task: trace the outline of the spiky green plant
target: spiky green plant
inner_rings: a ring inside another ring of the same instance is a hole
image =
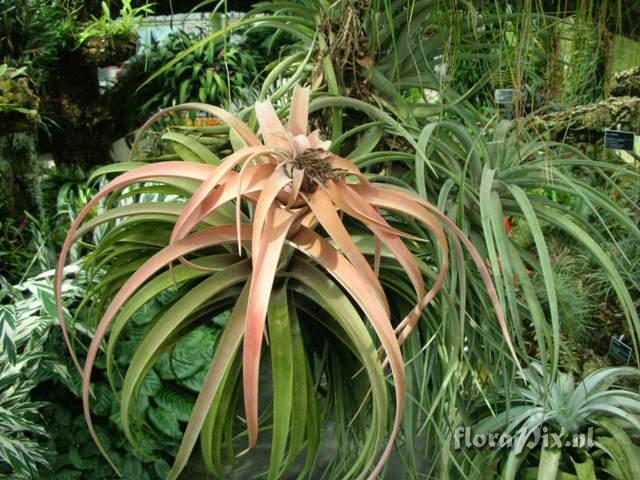
[[[511,318],[519,331],[524,315],[530,316],[536,331],[538,342],[549,342],[540,349],[543,361],[550,357],[556,365],[559,348],[558,335],[561,320],[558,312],[556,282],[544,229],[551,229],[555,232],[562,232],[574,241],[599,267],[614,291],[626,316],[629,329],[637,343],[640,330],[640,322],[628,290],[629,283],[623,278],[621,264],[627,260],[602,248],[608,238],[615,243],[616,238],[612,233],[614,223],[634,238],[640,238],[640,232],[629,215],[584,177],[581,170],[587,168],[604,183],[612,184],[612,173],[621,172],[636,175],[625,164],[606,161],[594,161],[571,146],[541,140],[519,131],[514,123],[484,124],[475,122],[456,123],[448,121],[432,122],[424,127],[418,138],[439,178],[447,178],[438,189],[428,180],[430,173],[421,157],[415,155],[416,179],[419,191],[424,195],[439,195],[441,208],[482,234],[500,297],[508,307]],[[533,258],[514,243],[504,225],[504,216],[521,218],[531,231],[535,245]],[[546,315],[531,287],[528,268],[538,270],[544,279],[548,308]],[[578,209],[562,202],[562,194],[570,194],[583,205]],[[528,314],[520,308],[521,297],[519,291],[523,295]],[[546,324],[546,318],[550,318],[550,329]],[[552,353],[548,358],[544,351]]]
[[[603,368],[592,373],[577,384],[571,374],[561,373],[551,385],[547,385],[543,368],[540,364],[535,363],[525,370],[522,384],[514,388],[512,392],[500,392],[512,402],[502,407],[500,411],[478,421],[472,429],[474,435],[493,433],[512,435],[515,439],[512,448],[477,451],[469,456],[470,462],[465,464],[469,478],[485,479],[498,478],[509,480],[524,475],[541,479],[564,477],[578,479],[613,478],[618,479],[635,478],[640,472],[639,449],[635,443],[640,434],[640,393],[626,388],[615,388],[616,383],[623,379],[638,379],[640,371],[634,368],[620,367]],[[588,427],[594,430],[587,438]]]

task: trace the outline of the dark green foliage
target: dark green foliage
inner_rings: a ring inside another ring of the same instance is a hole
[[[155,432],[162,434],[170,445],[181,438],[185,424],[189,419],[195,400],[210,364],[218,331],[210,326],[200,326],[178,342],[174,348],[165,354],[154,368],[147,375],[141,387],[138,402],[139,413]],[[164,312],[166,306],[171,305],[177,295],[161,295],[139,309],[132,319],[132,323],[123,334],[124,340],[116,352],[118,368],[126,369],[139,342],[149,325],[153,325]],[[110,401],[118,403],[109,390]],[[118,408],[113,418],[120,415]],[[161,440],[157,447],[165,444]],[[96,386],[104,387],[104,384]]]
[[[176,32],[160,43],[156,43],[127,66],[123,77],[112,98],[113,109],[124,109],[116,115],[123,117],[126,124],[133,128],[142,123],[159,109],[186,102],[201,102],[230,108],[232,102],[237,108],[251,103],[253,97],[252,90],[260,85],[259,70],[264,61],[259,51],[245,47],[245,37],[226,43],[222,41],[210,43],[206,46],[196,50],[184,58],[169,71],[145,84],[149,77],[178,54],[203,38],[203,33]]]
[[[68,227],[93,192],[93,188],[86,183],[87,175],[83,170],[77,167],[58,166],[50,168],[42,164],[38,159],[33,136],[22,134],[10,136],[0,137],[0,275],[4,275],[11,282],[15,283],[26,277],[52,268]],[[72,251],[75,258],[83,254],[83,250],[80,246]]]
[[[17,134],[0,137],[0,211],[4,218],[8,217],[16,219],[24,219],[24,210],[29,211],[33,214],[39,215],[39,198],[40,194],[39,179],[37,173],[37,167],[38,153],[36,147],[36,140],[33,135],[25,134]]]
[[[69,46],[73,43],[72,30],[75,19],[75,8],[79,2],[75,0],[0,0],[0,63],[7,62],[17,62],[29,68],[30,75],[38,85],[49,77],[49,70],[59,58],[61,49]]]
[[[21,279],[35,252],[30,226],[32,219],[40,218],[40,180],[37,174],[38,169],[37,154],[34,135],[23,133],[6,136],[0,136],[0,275],[7,277],[10,282],[17,282]]]

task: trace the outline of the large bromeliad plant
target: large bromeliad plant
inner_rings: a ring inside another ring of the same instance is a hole
[[[318,454],[322,423],[333,417],[340,451],[332,469],[341,478],[378,476],[388,458],[400,428],[405,400],[405,367],[401,347],[448,278],[449,235],[465,245],[478,268],[495,309],[508,348],[515,357],[500,304],[483,259],[459,228],[435,207],[411,191],[371,181],[350,160],[334,155],[316,130],[308,134],[309,89],[295,87],[286,129],[269,101],[256,103],[255,112],[262,140],[244,123],[221,108],[202,104],[186,104],[159,112],[140,129],[138,140],[160,118],[177,111],[200,110],[227,124],[235,150],[222,160],[203,144],[172,131],[163,137],[173,143],[182,160],[124,164],[125,172],[106,185],[85,207],[69,231],[59,259],[56,281],[59,317],[72,357],[83,377],[83,402],[89,430],[100,447],[90,414],[92,372],[98,355],[104,344],[109,381],[119,394],[123,431],[134,447],[143,451],[141,436],[144,430],[136,400],[147,375],[162,357],[170,353],[178,341],[202,324],[215,325],[219,330],[212,361],[186,426],[169,478],[180,476],[199,438],[205,463],[210,473],[225,476],[223,450],[232,463],[240,440],[246,435],[249,449],[256,446],[259,429],[272,428],[269,478],[276,478],[295,465],[301,465],[302,477],[313,469]],[[82,366],[74,348],[74,339],[65,322],[60,294],[65,262],[72,244],[98,225],[109,225],[94,253],[94,266],[117,265],[100,279],[101,317]],[[174,292],[173,302],[150,322],[122,379],[114,352],[132,314],[163,292]],[[413,306],[403,313],[387,298],[383,278],[390,263],[412,289]],[[269,345],[272,382],[261,382],[260,368],[264,341]],[[105,198],[112,207],[85,223],[86,216]],[[421,238],[400,227],[417,221],[429,235]],[[259,391],[271,390],[272,402],[259,408]],[[430,256],[414,254],[428,244]],[[387,382],[385,368],[390,367],[391,382]],[[163,195],[144,196],[155,189]],[[244,402],[244,419],[237,407]],[[298,459],[306,450],[306,461]]]

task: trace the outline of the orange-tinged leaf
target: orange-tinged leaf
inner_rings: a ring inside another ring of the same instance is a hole
[[[304,169],[293,168],[292,173],[292,179],[291,188],[289,194],[289,198],[287,204],[287,208],[289,209],[293,208],[297,201],[300,191],[304,177],[305,172]]]
[[[320,131],[316,129],[308,135],[308,139],[310,146],[310,148],[315,149],[319,149],[328,150],[331,144],[331,140],[321,140],[320,135]]]
[[[286,174],[282,166],[278,166],[266,182],[259,195],[252,221],[253,230],[252,237],[252,242],[253,260],[255,265],[256,259],[260,257],[260,250],[261,241],[260,241],[268,214],[278,195],[284,186],[291,182],[291,178]]]
[[[360,171],[356,165],[350,160],[330,153],[329,159],[334,169],[343,171],[353,175],[357,177],[361,183],[367,184],[369,182],[364,175]]]
[[[206,198],[218,187],[225,176],[230,174],[231,170],[242,162],[247,160],[256,154],[259,155],[263,153],[267,154],[269,151],[263,147],[246,147],[226,157],[222,163],[216,167],[212,173],[198,188],[194,193],[185,206],[182,214],[178,219],[174,227],[171,238],[172,242],[183,238],[198,222],[202,217],[202,202]]]
[[[263,233],[257,246],[258,251],[263,253],[253,256],[253,271],[250,287],[245,328],[245,337],[243,345],[243,374],[245,407],[248,435],[249,448],[253,448],[256,444],[258,432],[258,401],[260,356],[266,317],[270,296],[283,245],[293,222],[296,218],[296,214],[288,210],[282,209],[273,204],[269,209]]]
[[[389,316],[389,307],[386,296],[378,279],[367,260],[358,248],[336,212],[336,207],[333,203],[323,187],[322,186],[317,190],[306,198],[311,210],[327,233],[335,242],[337,246],[355,267],[360,274],[363,282],[368,282],[384,305]]]
[[[232,172],[207,198],[203,200],[198,208],[198,214],[190,222],[191,225],[184,225],[190,230],[197,225],[223,205],[235,198],[237,199],[238,195],[249,198],[253,201],[256,201],[251,194],[262,191],[266,182],[272,174],[275,166],[271,164],[261,164],[249,167],[239,174]],[[204,267],[200,267],[180,257],[180,262],[184,265],[194,269],[207,269]],[[240,223],[238,218],[236,218],[236,228],[239,240],[240,238]]]
[[[61,291],[65,265],[68,253],[74,241],[75,234],[84,220],[100,201],[110,193],[133,183],[158,177],[170,177],[203,180],[209,176],[216,167],[205,164],[188,163],[180,161],[164,162],[142,166],[130,172],[125,173],[115,178],[90,200],[80,212],[68,231],[59,256],[54,281],[58,316],[64,339],[73,361],[78,371],[82,374],[82,369],[72,346],[64,318]]]
[[[378,236],[375,237],[374,258],[374,271],[377,277],[378,275],[379,277],[380,270],[381,258],[381,254],[382,244]]]
[[[415,326],[422,311],[441,289],[448,273],[448,249],[446,239],[441,228],[436,223],[436,235],[440,242],[443,253],[443,263],[436,283],[425,296],[422,275],[413,255],[404,244],[399,236],[389,232],[385,227],[391,228],[383,217],[364,199],[348,185],[337,185],[336,189],[349,199],[349,203],[341,205],[347,209],[347,213],[362,221],[375,235],[376,241],[381,240],[394,255],[397,260],[404,269],[412,283],[417,295],[417,304],[399,324],[396,328],[396,332],[400,334],[399,340],[401,345]]]
[[[304,88],[297,85],[294,88],[291,105],[291,109],[288,124],[288,131],[293,135],[306,135],[308,122],[309,100],[310,89],[307,87]]]
[[[288,133],[282,124],[270,101],[268,100],[263,102],[256,102],[255,107],[256,118],[259,124],[265,146],[275,149],[279,149],[293,155],[293,144]]]
[[[363,222],[368,222],[368,224],[375,224],[380,228],[395,236],[416,241],[424,241],[424,239],[408,234],[392,227],[385,221],[380,221],[379,217],[375,217],[369,214],[372,207],[365,202],[366,208],[363,208],[362,203],[358,199],[354,197],[353,185],[347,185],[341,182],[330,180],[327,184],[327,188],[332,200],[337,207],[349,215]]]
[[[400,324],[396,328],[396,332],[400,332],[399,343],[403,343],[414,328],[422,311],[437,294],[445,283],[448,272],[449,262],[448,242],[443,230],[430,213],[418,203],[405,201],[401,205],[391,199],[386,199],[383,194],[373,198],[365,196],[361,197],[353,187],[352,194],[349,198],[354,201],[359,197],[361,198],[362,208],[372,219],[379,221],[384,220],[375,209],[367,210],[367,202],[380,207],[410,215],[421,222],[435,234],[442,252],[443,259],[439,274],[434,285]],[[394,253],[407,272],[420,298],[424,293],[424,287],[419,269],[413,257],[400,240],[396,238],[394,247],[387,245]],[[368,185],[372,188],[362,189],[368,192],[375,188],[372,184]],[[386,232],[377,233],[381,239],[385,236]],[[368,227],[375,231],[375,224]],[[352,188],[349,186],[343,186],[344,190]]]
[[[483,259],[473,244],[460,228],[436,207],[418,196],[390,186],[365,186],[359,185],[352,187],[376,205],[382,202],[393,203],[397,207],[393,209],[412,215],[418,212],[412,205],[416,205],[426,208],[431,212],[453,233],[460,239],[471,255],[481,276],[488,294],[494,306],[500,327],[510,352],[519,370],[523,371],[510,336],[506,323],[503,310],[489,272]]]

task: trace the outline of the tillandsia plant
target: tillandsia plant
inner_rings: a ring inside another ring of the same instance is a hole
[[[254,106],[262,141],[247,125],[223,109],[205,104],[185,104],[158,112],[142,127],[131,150],[134,155],[144,132],[163,116],[179,111],[198,110],[212,115],[228,125],[236,150],[222,160],[192,138],[168,133],[184,160],[141,164],[110,182],[83,209],[69,231],[59,258],[56,290],[60,290],[66,258],[73,242],[101,223],[113,223],[95,253],[124,262],[103,281],[106,306],[81,368],[57,298],[61,324],[73,359],[83,378],[83,402],[88,426],[98,446],[101,442],[94,431],[90,411],[92,371],[105,336],[110,332],[106,347],[108,377],[115,389],[118,384],[114,356],[118,339],[132,314],[151,298],[175,286],[181,294],[163,314],[152,320],[127,369],[120,391],[122,430],[135,447],[142,449],[135,431],[136,397],[147,374],[178,340],[219,312],[231,309],[227,320],[217,320],[220,331],[213,359],[188,422],[169,478],[179,477],[200,435],[205,462],[210,472],[224,476],[220,450],[224,443],[234,456],[234,435],[247,435],[249,450],[257,445],[259,429],[266,427],[259,417],[259,376],[263,341],[266,335],[270,347],[273,376],[272,438],[269,478],[277,478],[294,464],[305,447],[308,453],[302,476],[313,469],[320,439],[319,420],[332,413],[339,424],[356,424],[345,438],[357,443],[356,449],[341,445],[335,469],[339,478],[378,476],[390,454],[401,423],[405,400],[405,369],[400,347],[416,327],[422,312],[442,288],[449,270],[448,234],[467,247],[482,276],[511,355],[515,355],[497,295],[484,262],[467,237],[435,207],[410,190],[372,182],[349,160],[333,154],[317,130],[308,134],[309,88],[294,88],[286,129],[268,100]],[[396,320],[379,275],[383,259],[396,261],[414,293],[413,306]],[[108,197],[112,206],[121,198],[136,196],[136,188],[148,188],[150,182],[162,182],[180,192],[187,202],[135,202],[106,211],[81,225],[100,201]],[[437,273],[428,289],[420,263],[407,245],[430,242]],[[418,238],[391,225],[393,217],[413,219],[430,232],[430,238]],[[389,365],[396,402],[390,400],[384,369]],[[242,397],[246,422],[238,422],[232,413]],[[322,336],[332,339],[317,352],[313,340]],[[146,240],[118,251],[118,241]],[[327,395],[327,404],[318,410],[317,397]],[[354,234],[365,227],[369,235]],[[157,224],[172,225],[170,232]],[[387,422],[394,409],[392,426]],[[362,407],[350,411],[348,404]]]
[[[637,381],[640,370],[628,367],[613,367],[598,369],[576,384],[571,373],[560,373],[552,384],[548,385],[544,378],[543,367],[535,362],[526,369],[522,379],[526,384],[515,387],[511,395],[511,404],[498,413],[482,418],[472,429],[475,436],[494,432],[513,437],[513,448],[484,449],[469,457],[463,464],[470,478],[499,478],[507,480],[521,477],[545,479],[550,478],[584,479],[609,478],[621,479],[636,478],[640,475],[640,463],[637,439],[640,435],[640,394],[630,389],[614,386],[620,380]]]
[[[640,319],[629,290],[638,280],[622,276],[629,262],[617,245],[616,237],[627,236],[640,240],[640,230],[628,214],[590,182],[587,172],[602,185],[615,186],[613,175],[626,174],[638,179],[637,173],[621,162],[593,160],[573,146],[544,140],[537,136],[519,130],[514,123],[494,119],[487,121],[467,110],[468,120],[464,124],[447,120],[431,122],[422,129],[417,141],[426,152],[440,177],[446,179],[440,187],[435,186],[422,159],[414,156],[418,191],[424,196],[439,195],[439,206],[450,215],[468,223],[471,229],[482,233],[499,295],[513,322],[516,337],[525,336],[523,326],[534,329],[542,364],[552,364],[552,371],[557,370],[560,348],[560,313],[558,308],[557,267],[553,267],[548,248],[550,231],[561,232],[592,259],[615,293],[635,347],[640,333]],[[516,231],[510,233],[504,223],[505,219],[516,219],[530,231],[533,241],[528,252],[517,245]],[[528,268],[538,272],[544,281],[545,295],[539,297],[532,288]],[[609,255],[602,247],[609,241],[616,245],[615,255]],[[526,311],[519,308],[523,301],[528,305]],[[541,306],[542,301],[549,307],[547,313]],[[521,318],[530,318],[529,327]],[[533,262],[529,252],[535,253]]]

